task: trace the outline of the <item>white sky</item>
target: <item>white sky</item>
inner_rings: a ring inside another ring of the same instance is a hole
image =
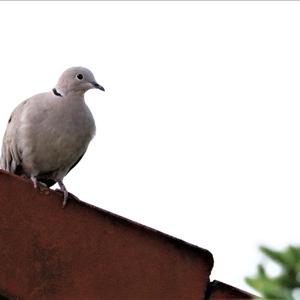
[[[0,66],[1,98],[0,121],[0,133],[2,137],[10,113],[19,102],[32,95],[53,88],[62,71],[71,66],[81,65],[91,69],[99,83],[105,87],[106,92],[91,91],[86,94],[87,103],[93,112],[97,127],[97,134],[83,160],[64,180],[69,190],[83,200],[210,250],[214,254],[215,264],[211,278],[220,280],[251,292],[244,282],[244,277],[255,273],[257,264],[262,260],[257,247],[262,244],[279,249],[290,244],[299,244],[300,154],[300,2],[48,2],[0,2],[1,47]]]

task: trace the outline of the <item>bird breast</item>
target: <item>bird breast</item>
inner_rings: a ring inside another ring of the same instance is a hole
[[[43,105],[43,101],[39,101],[39,105],[38,113],[30,111],[25,112],[23,116],[23,121],[20,130],[20,136],[27,137],[22,139],[25,144],[20,146],[25,153],[21,156],[26,157],[27,161],[23,162],[32,173],[39,173],[48,172],[60,169],[62,173],[67,172],[68,168],[77,161],[80,156],[85,152],[89,144],[95,133],[95,125],[93,117],[87,105],[82,101],[68,103],[68,101],[58,100],[59,102],[49,105]]]

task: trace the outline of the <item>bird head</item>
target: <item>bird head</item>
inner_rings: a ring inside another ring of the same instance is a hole
[[[91,89],[95,88],[100,90],[105,91],[103,87],[97,83],[93,74],[89,69],[82,67],[72,67],[63,72],[63,73],[60,77],[56,86],[57,92],[63,96],[70,94],[75,94],[83,96],[85,92]]]

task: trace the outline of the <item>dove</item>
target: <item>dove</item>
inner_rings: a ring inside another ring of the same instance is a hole
[[[103,87],[97,83],[92,72],[86,68],[82,67],[72,67],[63,72],[54,88],[50,91],[43,93],[37,94],[20,103],[14,110],[9,119],[3,139],[0,163],[0,168],[12,173],[30,178],[35,189],[40,185],[50,187],[57,182],[64,196],[63,203],[63,208],[67,204],[68,192],[63,182],[64,178],[70,171],[78,163],[85,153],[91,140],[94,137],[96,128],[94,119],[90,110],[85,102],[84,96],[85,92],[91,89],[97,89],[105,91]]]

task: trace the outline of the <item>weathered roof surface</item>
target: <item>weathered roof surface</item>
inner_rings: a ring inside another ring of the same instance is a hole
[[[73,199],[62,210],[62,195],[53,191],[47,194],[34,190],[31,182],[0,170],[0,294],[12,299],[91,299],[204,299],[213,263],[213,258],[210,252],[103,210]]]

